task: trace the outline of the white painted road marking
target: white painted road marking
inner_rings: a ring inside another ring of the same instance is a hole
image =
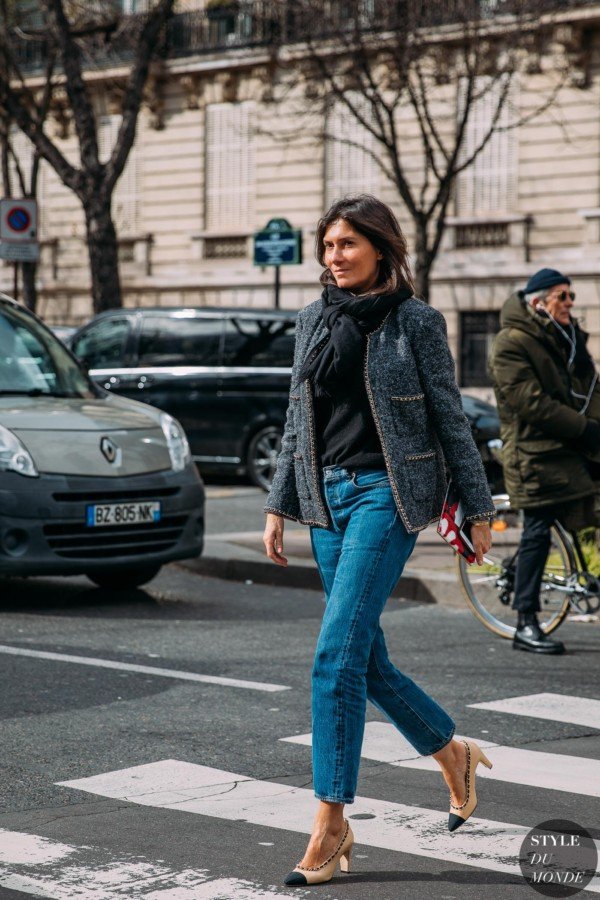
[[[469,704],[470,708],[491,710],[510,714],[544,719],[551,721],[573,724],[600,729],[600,700],[548,692],[514,697],[488,702]]]
[[[276,692],[290,690],[289,686],[235,679],[217,676],[199,674],[187,671],[133,664],[105,659],[64,654],[46,651],[41,651],[6,645],[0,645],[0,653],[90,666],[139,673],[185,681],[200,682],[267,692]]]
[[[72,846],[32,834],[15,832],[0,829],[0,886],[25,893],[60,900],[130,900],[134,897],[140,900],[222,900],[229,897],[238,900],[285,900],[289,895],[266,889],[250,881],[226,878],[211,878],[208,871],[202,868],[179,871],[173,870],[163,861],[156,861],[130,854],[114,855],[102,848],[90,846]]]
[[[408,760],[417,760],[422,758],[415,749],[397,730],[394,726],[388,723],[372,721],[366,723],[365,728],[361,756],[371,759],[392,764]],[[294,743],[306,746],[312,746],[312,733],[303,734],[279,739],[285,742]],[[497,746],[494,742],[476,739],[479,746],[484,748]],[[454,736],[459,739],[459,735]]]
[[[479,765],[476,775],[495,780],[553,790],[558,790],[591,797],[600,797],[600,760],[590,758],[501,746],[491,742],[475,739],[482,749],[489,749],[489,757],[493,765],[492,771]],[[366,722],[361,757],[389,763],[390,765],[439,772],[439,765],[430,756],[419,756],[413,747],[391,724],[380,722]],[[313,736],[309,733],[282,739],[287,742],[310,746]]]
[[[58,784],[97,795],[147,806],[169,809],[306,834],[310,833],[315,807],[315,799],[312,791],[283,784],[262,781],[216,769],[176,760],[161,761]],[[411,806],[361,797],[357,797],[353,806],[348,808],[357,842],[361,844],[520,876],[518,860],[521,843],[531,826],[524,826],[472,817],[460,830],[452,834],[447,831],[447,814]],[[600,894],[600,877],[596,876],[587,889]],[[355,819],[351,817],[366,814],[373,818]]]

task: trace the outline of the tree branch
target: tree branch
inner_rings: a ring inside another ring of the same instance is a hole
[[[122,173],[134,141],[143,91],[147,80],[150,61],[155,51],[159,34],[173,12],[174,0],[160,0],[145,23],[138,41],[135,62],[130,75],[123,102],[123,116],[115,144],[109,160],[105,166],[104,190],[110,193]]]
[[[50,33],[59,51],[65,76],[65,86],[72,110],[79,144],[81,163],[83,170],[97,178],[100,171],[96,126],[93,108],[83,76],[81,62],[81,51],[71,32],[71,27],[64,10],[63,0],[41,0],[48,22]]]

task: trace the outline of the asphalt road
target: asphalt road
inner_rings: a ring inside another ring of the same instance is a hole
[[[518,846],[527,829],[547,819],[567,818],[587,827],[597,839],[600,751],[598,705],[585,706],[585,698],[598,701],[598,625],[566,622],[560,633],[570,651],[562,657],[542,658],[512,651],[511,646],[487,634],[467,611],[391,600],[381,621],[397,665],[431,693],[457,721],[457,733],[498,745],[486,751],[494,763],[493,777],[479,778],[477,820],[450,837],[446,831],[448,792],[438,772],[424,768],[377,711],[370,707],[356,804],[345,807],[357,837],[352,872],[325,885],[297,890],[283,887],[281,878],[300,860],[312,819],[310,748],[310,667],[323,604],[318,592],[209,580],[172,564],[145,590],[111,594],[92,587],[85,579],[46,579],[0,583],[1,646],[0,899],[30,896],[100,900],[254,900],[296,896],[329,900],[450,900],[537,897],[501,848]],[[473,708],[472,704],[550,692],[568,697],[556,714],[534,717],[537,700],[525,701],[527,715]],[[260,497],[241,492],[236,516],[252,513]],[[228,517],[213,496],[213,531],[222,530]]]

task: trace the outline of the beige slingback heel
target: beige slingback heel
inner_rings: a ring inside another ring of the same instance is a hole
[[[464,824],[474,811],[477,805],[476,787],[475,783],[477,766],[481,761],[488,769],[492,769],[492,764],[477,744],[473,741],[462,739],[467,749],[467,763],[465,775],[466,795],[464,803],[459,806],[454,806],[451,801],[448,823],[448,829],[451,833]]]
[[[351,856],[354,840],[354,836],[348,820],[344,820],[345,824],[345,830],[341,840],[336,850],[324,863],[317,867],[303,867],[299,865],[285,877],[284,884],[291,886],[303,886],[331,881],[339,862],[341,872],[350,872]]]

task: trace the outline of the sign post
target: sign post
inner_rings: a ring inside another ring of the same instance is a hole
[[[254,245],[253,263],[257,266],[273,266],[275,270],[274,289],[275,308],[279,310],[280,286],[280,266],[285,265],[297,265],[302,263],[302,230],[293,228],[286,218],[271,218],[262,231],[255,232],[253,237]]]
[[[18,267],[20,262],[39,260],[39,243],[37,239],[37,226],[38,214],[37,201],[29,198],[2,198],[0,202],[0,259],[14,262],[14,299],[18,301]]]

